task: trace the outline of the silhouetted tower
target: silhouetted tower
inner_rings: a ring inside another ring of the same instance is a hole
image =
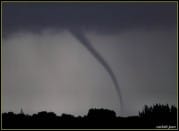
[[[21,107],[20,114],[24,114],[23,109]]]

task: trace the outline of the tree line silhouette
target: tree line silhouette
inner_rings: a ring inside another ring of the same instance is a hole
[[[23,113],[23,111],[22,111],[18,114],[11,112],[6,113],[2,113],[2,128],[5,129],[90,129],[107,129],[105,128],[112,129],[148,129],[159,128],[163,125],[163,128],[167,128],[171,127],[173,128],[177,128],[177,108],[174,106],[169,107],[168,103],[167,105],[156,104],[152,106],[149,106],[146,105],[142,111],[141,112],[140,111],[138,116],[134,116],[124,117],[116,116],[116,114],[114,111],[106,109],[91,109],[89,110],[87,115],[83,116],[78,116],[76,117],[70,114],[62,114],[61,116],[57,116],[55,113],[51,112],[42,111],[37,113],[38,114],[28,115]]]

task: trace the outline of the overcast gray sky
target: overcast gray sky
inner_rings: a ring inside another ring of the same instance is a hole
[[[2,111],[10,111],[19,112],[21,108],[27,113],[35,113],[42,110],[53,111],[58,114],[67,113],[78,115],[82,115],[86,114],[89,108],[107,108],[116,111],[117,115],[122,115],[126,116],[133,115],[137,115],[139,110],[142,110],[144,105],[151,105],[156,103],[176,105],[177,99],[177,28],[177,5],[175,2],[159,3],[89,3],[18,3],[4,2],[2,12],[3,32],[2,55]],[[123,99],[123,112],[120,111],[120,102],[112,80],[108,73],[100,63],[84,46],[81,41],[69,30],[73,28],[78,32],[83,32],[83,35],[87,38],[90,43],[109,65],[113,71],[118,81]]]

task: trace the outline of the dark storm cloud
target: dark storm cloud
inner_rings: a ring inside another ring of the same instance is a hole
[[[71,26],[78,28],[82,28],[86,30],[92,30],[101,31],[102,33],[111,32],[117,31],[118,32],[133,28],[149,28],[152,26],[167,28],[172,26],[176,27],[176,3],[122,3],[117,3],[34,3],[3,3],[3,28],[4,28],[3,32],[5,33],[20,29],[27,30],[33,30],[37,31],[40,29],[47,27],[53,27],[63,29],[65,29]]]

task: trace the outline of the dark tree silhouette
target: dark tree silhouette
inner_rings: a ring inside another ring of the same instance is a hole
[[[139,116],[144,119],[148,122],[152,123],[154,125],[172,125],[177,126],[177,122],[176,124],[177,118],[177,108],[173,106],[171,106],[171,109],[168,104],[166,105],[157,104],[150,107],[146,106],[145,106],[143,111],[141,112],[139,112]]]
[[[116,117],[116,113],[114,111],[105,109],[90,109],[87,116],[89,119],[104,119],[102,120],[106,119],[110,120],[108,119],[114,119]]]
[[[144,106],[144,108],[140,113],[139,111],[139,116],[122,117],[116,116],[116,114],[114,111],[106,109],[91,109],[89,110],[87,115],[83,116],[84,117],[80,116],[76,117],[70,114],[62,114],[61,116],[57,116],[55,113],[51,112],[42,111],[37,113],[38,114],[29,115],[22,113],[16,114],[12,112],[4,113],[2,115],[2,128],[5,129],[81,129],[89,129],[87,128],[94,129],[130,129],[153,129],[161,125],[167,125],[167,127],[171,126],[175,128],[177,128],[177,108],[174,106],[169,107],[169,105],[165,105],[157,104],[156,105],[150,106]]]

